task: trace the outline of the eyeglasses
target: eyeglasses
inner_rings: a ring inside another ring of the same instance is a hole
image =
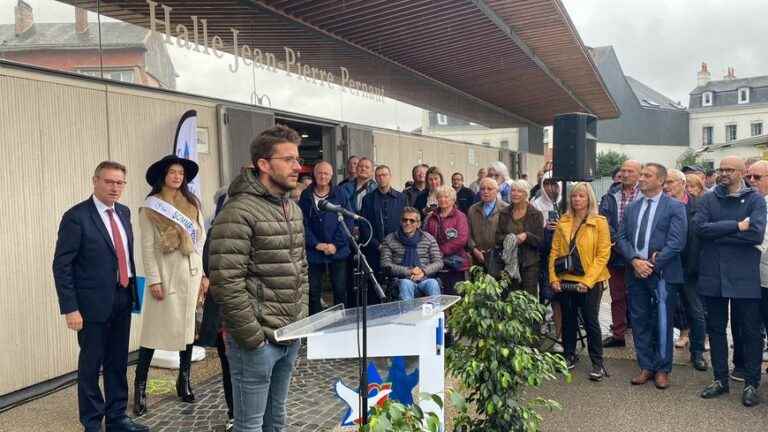
[[[753,174],[749,174],[745,176],[746,179],[751,180],[759,181],[761,180],[763,176],[761,175]]]
[[[732,168],[719,168],[715,171],[719,174],[725,174],[729,175],[735,173],[736,171],[736,169]]]
[[[401,221],[402,223],[409,224],[417,224],[420,222],[419,219],[411,218],[402,218]]]
[[[291,156],[288,156],[284,157],[274,157],[266,158],[264,159],[273,160],[280,160],[289,165],[297,164],[302,165],[304,164],[304,159]]]

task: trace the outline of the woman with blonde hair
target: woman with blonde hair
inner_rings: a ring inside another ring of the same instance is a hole
[[[600,381],[607,374],[604,367],[600,325],[599,320],[599,309],[604,285],[610,276],[607,266],[611,251],[610,229],[606,218],[598,214],[597,203],[594,192],[588,183],[581,182],[575,184],[569,192],[568,209],[557,225],[548,262],[549,278],[553,291],[559,294],[563,318],[563,343],[564,353],[569,369],[574,368],[578,358],[575,353],[578,324],[578,314],[581,313],[587,333],[588,349],[592,367],[589,378],[594,381]]]
[[[686,174],[685,177],[685,187],[687,193],[695,198],[699,198],[703,194],[705,190],[705,186],[699,175],[693,174]]]
[[[510,288],[514,290],[524,290],[538,299],[538,285],[540,262],[539,248],[543,244],[544,234],[544,223],[542,214],[528,202],[529,184],[524,180],[515,180],[510,183],[509,199],[511,205],[499,211],[499,218],[495,237],[497,246],[504,248],[507,235],[514,234],[516,238],[515,244],[517,257],[517,269],[519,269],[519,278],[512,274]],[[504,254],[508,253],[509,247]]]

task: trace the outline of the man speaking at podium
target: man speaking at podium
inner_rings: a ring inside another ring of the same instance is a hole
[[[211,233],[210,253],[211,289],[222,310],[233,390],[235,431],[241,432],[284,431],[286,420],[286,400],[291,377],[300,346],[300,340],[277,343],[274,337],[275,330],[306,317],[308,313],[309,287],[302,210],[288,195],[296,188],[301,167],[298,148],[300,138],[296,131],[284,126],[276,126],[261,133],[251,144],[251,158],[255,168],[246,170],[233,181],[229,190],[230,198],[216,218]]]

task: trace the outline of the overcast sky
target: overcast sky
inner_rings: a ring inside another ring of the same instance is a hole
[[[590,46],[613,45],[625,72],[671,98],[688,106],[688,94],[696,85],[696,75],[702,61],[708,62],[714,79],[720,79],[728,66],[734,67],[738,77],[768,75],[768,57],[760,52],[768,39],[764,31],[767,0],[562,0],[584,43]],[[408,130],[420,126],[420,109],[391,100],[381,103],[288,78],[276,73],[257,71],[255,79],[257,93],[270,95],[272,106],[318,116]],[[254,78],[243,70],[234,76],[227,69],[229,60],[212,61],[181,49],[170,49],[179,74],[179,90],[247,102],[254,87]],[[73,20],[73,7],[52,0],[26,0],[34,6],[36,22]],[[0,22],[11,23],[16,0],[0,0]]]
[[[768,0],[562,0],[584,43],[590,46],[613,45],[625,73],[673,99],[688,105],[688,94],[696,85],[696,78],[701,62],[708,62],[713,79],[721,79],[729,65],[734,67],[737,77],[768,75],[768,58],[765,54],[768,37],[765,20]]]

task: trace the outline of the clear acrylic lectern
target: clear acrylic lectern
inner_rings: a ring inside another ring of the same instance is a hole
[[[419,391],[439,395],[444,399],[444,311],[462,298],[456,296],[441,295],[369,306],[367,310],[368,320],[368,357],[419,356]],[[275,338],[279,341],[307,338],[307,359],[357,358],[359,354],[357,317],[359,312],[356,308],[344,310],[343,305],[337,305],[329,309],[279,329],[275,333]],[[421,405],[425,412],[435,412],[444,422],[442,409],[431,401],[422,401]]]

